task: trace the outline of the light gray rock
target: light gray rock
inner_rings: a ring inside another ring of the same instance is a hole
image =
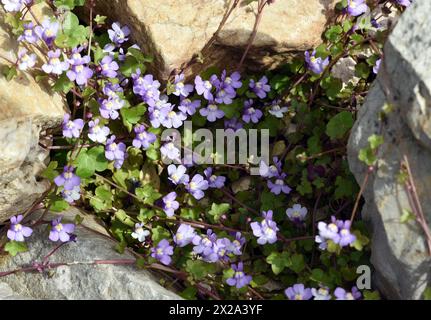
[[[9,82],[0,74],[0,217],[0,222],[4,222],[11,216],[24,211],[49,188],[49,183],[38,176],[44,169],[49,152],[39,146],[39,137],[45,130],[58,126],[61,122],[66,109],[65,103],[60,95],[52,92],[43,84],[39,84],[30,76],[20,73],[16,78]],[[0,5],[0,54],[15,62],[17,50],[17,43],[7,28],[4,22],[5,15],[2,7]],[[43,4],[39,4],[34,7],[35,15],[40,16],[47,7]],[[0,58],[0,69],[4,67],[4,61]]]
[[[0,278],[0,298],[4,298],[16,296],[27,297],[31,299],[101,300],[151,300],[180,299],[177,295],[167,290],[157,283],[157,279],[147,271],[139,269],[133,266],[117,265],[83,265],[77,264],[72,266],[64,266],[49,270],[43,273],[20,273]],[[49,261],[55,263],[89,262],[97,260],[135,259],[130,253],[120,254],[113,249],[116,243],[79,225],[76,230],[77,243],[68,243],[53,254]],[[0,259],[0,272],[8,271],[31,265],[35,262],[39,263],[56,245],[49,240],[46,226],[36,227],[33,235],[28,239],[29,250],[14,257],[7,256]],[[83,225],[106,235],[105,229],[99,225],[93,217],[79,212],[73,208],[64,213],[64,221],[72,221],[77,213],[84,217]],[[51,214],[46,218],[52,218]]]
[[[431,284],[431,257],[427,254],[428,250],[424,234],[416,222],[400,223],[403,210],[411,208],[403,185],[398,182],[402,159],[406,155],[409,161],[420,201],[428,222],[431,222],[431,203],[430,199],[431,181],[431,133],[430,129],[431,89],[431,77],[429,73],[431,69],[431,20],[428,15],[431,10],[431,1],[416,1],[401,18],[385,46],[385,61],[382,65],[377,79],[364,104],[361,108],[350,138],[348,149],[350,167],[358,182],[362,184],[367,168],[358,159],[359,150],[368,146],[367,138],[374,134],[379,134],[381,124],[385,142],[379,149],[378,171],[371,176],[364,194],[365,206],[362,211],[363,217],[370,222],[373,230],[372,253],[371,260],[376,270],[375,283],[384,296],[391,299],[420,299],[426,287]],[[387,117],[386,121],[380,122],[379,117],[388,101],[394,109]]]

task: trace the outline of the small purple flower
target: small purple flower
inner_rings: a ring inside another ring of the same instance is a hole
[[[67,242],[71,240],[71,235],[74,231],[75,229],[75,225],[73,224],[63,224],[61,223],[62,217],[53,220],[52,223],[52,227],[49,235],[49,239],[54,242],[56,242],[59,240],[62,242]]]
[[[251,79],[249,85],[249,86],[252,90],[258,97],[262,99],[266,98],[267,94],[267,93],[271,91],[271,88],[269,84],[268,85],[268,80],[266,76],[263,76],[260,80],[256,82],[255,80]]]
[[[252,277],[244,273],[243,268],[243,263],[239,261],[238,265],[234,264],[230,265],[234,271],[234,273],[233,277],[227,279],[226,282],[229,286],[236,286],[237,289],[240,289],[244,287],[249,285],[252,280]]]
[[[28,54],[28,50],[24,48],[21,48],[18,53],[18,69],[22,71],[25,71],[34,67],[36,63],[37,59],[37,58],[36,54],[32,53]]]
[[[234,117],[235,118],[230,119],[226,119],[224,122],[224,126],[226,130],[232,129],[234,132],[238,131],[238,130],[243,128],[243,124],[239,121],[238,120],[238,119]]]
[[[65,190],[67,189],[62,190],[61,194],[64,200],[70,204],[74,204],[73,203],[81,198],[81,193],[80,186],[76,186],[71,190]]]
[[[179,110],[185,114],[187,114],[191,116],[195,114],[197,109],[201,106],[201,102],[200,100],[196,100],[192,101],[191,100],[187,98],[183,98],[181,101],[179,106],[178,107]]]
[[[29,22],[29,23],[24,24],[24,29],[23,34],[18,37],[18,41],[22,42],[26,42],[32,44],[36,43],[38,39],[34,29],[34,24],[33,22]]]
[[[194,246],[193,251],[195,253],[201,255],[204,260],[208,262],[208,261],[212,261],[214,262],[218,260],[218,256],[214,251],[214,245],[217,241],[217,237],[215,233],[210,229],[208,229],[206,235],[197,235],[193,238],[192,242]]]
[[[36,26],[35,28],[35,32],[41,40],[42,39],[50,48],[53,43],[56,37],[60,27],[60,25],[58,21],[52,21],[48,18],[47,18],[42,21],[42,22],[40,26]]]
[[[144,223],[136,223],[135,225],[134,232],[131,233],[131,237],[138,240],[138,241],[142,243],[145,242],[147,236],[151,235],[150,234],[149,230],[144,229]]]
[[[254,122],[256,125],[262,117],[263,115],[262,111],[253,107],[253,101],[254,100],[250,99],[244,102],[244,112],[242,118],[242,120],[246,123]]]
[[[125,102],[117,96],[118,97],[112,98],[110,98],[101,100],[99,110],[102,117],[106,119],[110,119],[114,120],[118,118],[120,113],[116,110],[119,110],[124,106]]]
[[[273,102],[269,111],[269,113],[275,117],[280,119],[284,117],[284,112],[285,114],[288,110],[288,107],[286,106],[281,107],[280,105],[280,101],[276,101],[278,100],[274,101]]]
[[[163,203],[163,207],[164,211],[168,217],[170,217],[174,216],[175,212],[179,207],[179,202],[176,201],[177,194],[175,193],[177,192],[172,192],[163,197],[162,199]]]
[[[109,98],[116,98],[118,97],[118,93],[122,93],[124,90],[119,84],[115,84],[110,82],[107,82],[103,87],[103,93]]]
[[[176,146],[174,143],[175,142],[168,142],[164,144],[160,149],[161,154],[164,159],[169,159],[171,160],[180,162],[181,152]]]
[[[89,139],[95,142],[102,143],[104,143],[107,139],[107,137],[110,133],[110,129],[106,126],[100,126],[99,124],[100,120],[98,119],[93,120],[95,121],[90,121],[89,124],[89,131],[88,135]]]
[[[196,76],[195,81],[195,88],[198,95],[203,95],[206,100],[211,101],[214,99],[213,95],[211,92],[213,86],[211,82],[207,80],[203,80],[200,76]]]
[[[242,248],[245,243],[246,243],[246,240],[239,231],[235,235],[235,240],[231,241],[227,248],[228,251],[233,254],[238,256],[242,255]]]
[[[197,174],[196,174],[186,186],[186,188],[195,199],[199,200],[203,198],[204,196],[204,191],[208,189],[208,181],[204,179],[203,175]]]
[[[317,74],[321,74],[329,64],[329,57],[323,60],[321,57],[316,58],[316,51],[314,50],[311,55],[307,50],[305,53],[305,59],[308,69],[312,71],[313,73]]]
[[[285,292],[286,297],[290,300],[310,300],[312,297],[312,292],[310,288],[305,288],[304,284],[296,284],[286,289]]]
[[[89,55],[82,57],[80,53],[83,49],[82,46],[81,48],[77,48],[73,50],[71,59],[68,59],[72,69],[67,72],[67,76],[70,81],[75,81],[79,85],[86,85],[88,81],[93,75],[93,71],[86,65],[90,63],[90,59]]]
[[[114,61],[112,57],[108,55],[109,56],[105,56],[100,63],[101,73],[103,75],[106,77],[111,78],[115,78],[117,75],[117,70],[119,69],[119,65]]]
[[[284,173],[280,176],[276,177],[274,182],[273,182],[270,180],[267,181],[267,183],[268,187],[273,194],[278,195],[282,192],[286,194],[288,194],[293,190],[285,183],[285,179],[284,181],[286,174]]]
[[[305,221],[308,212],[307,208],[303,207],[299,204],[294,204],[293,207],[287,209],[286,211],[287,217],[288,215],[289,220],[295,223],[301,223]]]
[[[314,298],[314,300],[330,300],[332,297],[330,293],[328,288],[324,287],[322,287],[318,289],[312,288],[311,291]]]
[[[329,224],[327,224],[321,221],[318,223],[318,227],[319,235],[317,235],[315,239],[316,243],[319,243],[319,248],[323,250],[327,248],[327,241],[330,240],[335,241],[333,242],[338,243],[340,238],[339,235],[339,229],[336,223],[333,222]]]
[[[368,8],[367,3],[366,5],[366,0],[347,0],[347,13],[350,15],[355,17],[360,15],[366,12]]]
[[[169,180],[176,185],[184,183],[185,184],[189,182],[189,177],[186,173],[187,170],[185,166],[181,165],[177,166],[173,164],[172,164],[168,166],[168,170]]]
[[[174,106],[171,106],[164,119],[162,119],[161,123],[164,127],[169,128],[178,128],[182,126],[184,121],[188,118],[187,117],[184,113],[180,112],[175,112],[174,110]]]
[[[82,130],[84,126],[84,121],[81,119],[70,120],[70,115],[65,113],[64,117],[62,129],[63,129],[63,136],[67,138],[79,138]]]
[[[352,288],[351,292],[347,292],[345,289],[338,287],[337,287],[334,292],[334,294],[336,298],[336,300],[357,300],[361,298],[363,296],[362,295],[359,290],[355,287],[352,287]]]
[[[173,238],[173,239],[177,246],[182,247],[184,247],[192,242],[196,235],[196,233],[195,229],[191,226],[187,224],[181,224]]]
[[[277,157],[273,158],[274,165],[269,166],[263,161],[260,162],[259,171],[260,176],[266,178],[270,178],[277,177],[281,175],[280,173],[282,170],[282,165],[281,161],[279,161]]]
[[[272,244],[277,241],[277,233],[279,230],[275,221],[272,220],[273,213],[271,209],[268,211],[263,213],[264,220],[261,222],[252,222],[250,225],[252,229],[254,236],[258,237],[257,244],[263,245],[267,243]]]
[[[220,238],[222,239],[217,239],[217,240],[214,244],[213,248],[213,252],[217,255],[215,256],[214,257],[214,261],[207,261],[210,262],[216,262],[219,260],[226,262],[230,260],[229,259],[228,255],[230,252],[229,253],[229,249],[231,245],[231,241],[227,238]]]
[[[239,72],[235,72],[230,75],[232,76],[226,76],[226,71],[225,69],[222,73],[221,78],[221,82],[224,86],[228,87],[227,86],[231,87],[235,89],[238,89],[242,87],[242,82],[240,81],[241,77],[240,73]]]
[[[151,144],[155,142],[157,139],[156,135],[150,132],[147,132],[144,125],[137,125],[134,129],[135,135],[136,133],[135,138],[133,141],[133,146],[137,148],[142,148],[145,150],[149,148]]]
[[[54,183],[59,187],[63,185],[65,190],[73,190],[75,187],[80,185],[81,181],[81,179],[76,175],[74,173],[75,168],[72,166],[65,166],[64,169],[63,173],[58,176],[54,179]]]
[[[203,171],[208,181],[209,187],[210,188],[216,188],[218,189],[223,188],[226,180],[226,178],[222,176],[217,176],[213,174],[213,169],[209,167]]]
[[[108,29],[108,33],[110,40],[118,46],[119,46],[125,42],[128,41],[128,37],[131,33],[129,28],[126,26],[121,27],[120,22],[116,22],[112,24],[112,29]]]
[[[156,259],[160,261],[161,263],[165,265],[169,265],[170,264],[172,260],[171,256],[173,255],[173,247],[170,245],[168,240],[164,239],[162,239],[155,248],[151,248],[151,256]]]
[[[351,233],[350,230],[351,224],[350,220],[343,221],[339,220],[338,219],[339,235],[339,241],[335,243],[337,243],[342,247],[348,246],[356,241],[356,236]]]
[[[379,71],[381,65],[382,59],[378,59],[375,64],[373,68],[374,75],[375,74],[377,75]]]
[[[145,75],[143,78],[141,75],[141,71],[138,69],[135,74],[131,75],[134,81],[133,88],[133,92],[141,97],[142,100],[151,106],[153,106],[158,101],[160,97],[160,93],[159,89],[160,85],[161,85],[159,81],[155,80],[154,79],[153,75]]]
[[[106,159],[111,160],[109,161],[114,161],[114,167],[118,169],[120,169],[122,166],[126,157],[127,157],[126,149],[126,145],[122,142],[118,143],[118,145],[115,141],[117,136],[113,135],[108,139],[106,143],[105,154]]]
[[[226,104],[227,105],[232,104],[233,100],[236,96],[236,92],[234,88],[230,86],[225,86],[223,83],[222,86],[218,88],[215,97],[215,102],[222,104]]]
[[[2,3],[4,7],[5,11],[10,12],[16,12],[20,11],[23,5],[29,3],[29,0],[1,0]]]
[[[206,117],[209,122],[214,122],[218,119],[224,118],[225,114],[222,110],[219,109],[217,105],[213,103],[209,103],[208,107],[200,109],[199,111],[202,116]]]
[[[63,72],[68,70],[70,66],[68,62],[66,61],[62,61],[60,60],[61,52],[58,48],[57,50],[48,52],[48,63],[44,64],[42,67],[43,71],[48,74],[52,74],[61,75]]]
[[[23,242],[25,241],[25,237],[30,237],[33,231],[30,227],[23,226],[20,222],[24,219],[23,215],[20,215],[16,216],[12,216],[10,220],[11,224],[10,228],[7,232],[7,237],[12,241]]]
[[[193,85],[184,83],[185,76],[184,74],[180,74],[175,76],[174,87],[175,85],[175,91],[172,93],[177,96],[188,97],[190,93],[192,93],[194,89]]]

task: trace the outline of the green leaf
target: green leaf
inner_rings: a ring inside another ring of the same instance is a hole
[[[300,273],[305,267],[305,265],[304,256],[301,254],[295,254],[291,256],[290,261],[291,259],[291,263],[288,267],[293,271],[296,273]]]
[[[150,185],[144,185],[146,186],[140,188],[136,188],[135,193],[138,198],[142,199],[145,204],[149,204],[153,205],[155,201],[159,199],[162,195],[158,192]]]
[[[133,220],[130,217],[124,210],[120,209],[115,212],[115,216],[117,220],[118,220],[122,223],[130,227],[133,227],[135,224]]]
[[[101,172],[105,171],[108,167],[109,163],[105,156],[105,150],[103,146],[92,147],[88,152],[88,156],[94,159],[95,165],[94,164],[95,171],[100,172]]]
[[[371,149],[375,150],[376,149],[384,143],[384,139],[383,136],[374,134],[368,138],[368,141],[370,145]]]
[[[352,128],[354,122],[353,117],[351,113],[347,111],[342,111],[344,112],[339,113],[332,118],[327,125],[326,130],[326,134],[332,139],[339,139],[343,138],[348,131]]]
[[[63,73],[55,83],[53,87],[53,90],[57,92],[62,92],[66,94],[72,89],[74,85],[69,79],[65,73]]]
[[[94,22],[95,20],[96,24],[100,25],[104,25],[107,18],[107,16],[102,16],[98,14],[97,14],[95,18],[94,17]]]
[[[381,299],[380,295],[378,291],[372,291],[367,290],[363,291],[364,300],[379,300]]]
[[[181,292],[179,294],[183,299],[188,300],[197,300],[196,295],[198,291],[197,290],[195,287],[189,286]]]
[[[14,66],[8,67],[10,66],[4,66],[3,70],[2,68],[2,73],[5,77],[8,82],[12,80],[16,75],[17,77],[18,71],[17,73],[17,68]]]
[[[78,156],[74,162],[74,164],[76,167],[76,173],[79,177],[84,178],[89,178],[93,176],[96,170],[96,162],[95,158],[89,155],[86,149],[82,149]]]
[[[205,262],[201,260],[187,260],[185,270],[196,280],[200,280],[205,278],[206,276],[214,274],[216,272],[216,268],[215,264]]]
[[[358,63],[355,68],[355,74],[356,76],[361,78],[366,79],[369,77],[370,73],[370,67],[368,64],[361,62],[362,63]]]
[[[85,4],[85,0],[54,0],[54,4],[57,8],[62,9],[72,10],[77,6],[82,6]]]
[[[266,259],[267,263],[270,264],[273,272],[276,275],[280,274],[286,267],[290,267],[292,265],[292,261],[291,260],[288,252],[284,252],[280,253],[276,252],[272,252]]]
[[[9,253],[12,257],[14,257],[19,253],[25,252],[28,251],[28,248],[26,243],[24,242],[10,241],[11,242],[7,242],[4,248],[5,251]]]
[[[337,42],[340,39],[343,32],[343,28],[339,25],[336,25],[331,27],[325,32],[325,36],[329,41],[333,42]]]
[[[133,124],[137,124],[145,113],[147,109],[143,103],[134,107],[128,108],[122,108],[120,111],[122,117],[123,123],[129,130],[129,132],[131,131],[132,127]]]
[[[120,72],[125,76],[130,78],[132,74],[136,72],[137,68],[141,70],[141,72],[145,72],[146,69],[144,64],[140,63],[135,57],[131,56],[127,56],[126,59],[120,68]]]
[[[405,223],[415,220],[416,218],[412,211],[407,209],[403,209],[402,211],[403,213],[400,218],[400,222],[404,224]]]
[[[423,295],[423,299],[426,300],[431,300],[431,287],[427,287],[424,291]]]
[[[90,198],[90,205],[97,211],[102,211],[107,210],[112,208],[113,195],[109,187],[104,185],[103,185],[96,188],[94,196]]]
[[[229,203],[225,203],[217,204],[213,203],[211,207],[211,211],[210,209],[208,213],[210,215],[213,220],[213,221],[217,222],[219,221],[221,216],[227,212],[228,212],[230,208],[230,204]]]
[[[58,171],[56,170],[58,166],[58,162],[56,161],[51,161],[48,166],[42,173],[42,177],[44,177],[52,181],[59,175]]]
[[[70,207],[69,203],[62,199],[58,198],[59,199],[56,199],[51,202],[50,211],[57,212],[62,212],[66,210]]]
[[[152,241],[156,244],[162,240],[165,239],[169,238],[171,236],[170,232],[166,229],[160,226],[158,226],[152,229]]]

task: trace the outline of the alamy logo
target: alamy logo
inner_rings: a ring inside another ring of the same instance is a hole
[[[356,287],[361,290],[365,290],[363,289],[370,290],[371,288],[371,270],[369,266],[365,265],[361,265],[357,267],[356,272],[356,273],[360,275],[357,279],[356,283]]]

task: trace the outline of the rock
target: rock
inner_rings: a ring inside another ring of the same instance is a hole
[[[20,273],[0,278],[0,290],[5,284],[11,288],[11,294],[36,299],[97,300],[124,300],[128,299],[137,300],[149,300],[180,299],[177,295],[160,286],[149,272],[133,266],[117,265],[86,265],[79,264],[71,266],[64,266],[41,273]],[[73,208],[64,213],[64,221],[73,221],[76,214],[80,214],[84,219],[83,223],[86,227],[97,230],[101,235],[80,226],[76,227],[77,242],[64,245],[51,256],[49,260],[52,263],[90,262],[96,260],[135,259],[130,253],[119,254],[113,249],[116,243],[102,235],[107,235],[105,229],[99,225],[93,216],[87,215]],[[19,254],[15,257],[5,256],[0,259],[0,272],[7,271],[30,265],[34,262],[40,262],[56,245],[49,240],[46,226],[40,226],[35,228],[33,235],[28,240],[29,251]],[[50,215],[46,218],[51,219],[55,215]]]
[[[151,71],[161,79],[166,79],[172,71],[189,62],[193,56],[202,50],[216,31],[229,8],[230,0],[184,0],[180,3],[175,0],[154,1],[150,0],[114,0],[110,1],[96,1],[96,12],[108,16],[111,22],[118,21],[131,27],[133,40],[146,52],[156,58]],[[331,0],[278,0],[266,8],[250,53],[247,66],[255,70],[276,65],[285,59],[288,53],[309,49],[321,43],[321,35],[337,1]],[[204,67],[198,63],[192,68],[195,74],[213,63],[222,68],[236,68],[252,32],[256,14],[257,2],[247,5],[241,0],[239,7],[235,9],[220,33],[215,45],[206,53]],[[81,15],[88,19],[88,10]]]
[[[3,75],[0,75],[0,201],[0,222],[5,221],[11,216],[25,210],[46,191],[49,185],[46,181],[40,179],[38,175],[45,167],[45,162],[49,152],[39,146],[39,137],[45,130],[58,126],[63,118],[65,104],[60,95],[50,92],[47,87],[37,84],[33,78],[21,72],[14,80],[8,82]],[[0,5],[0,55],[15,62],[18,45],[13,35],[9,32],[4,22],[5,15],[2,7]],[[5,67],[5,61],[0,58],[0,70]],[[36,11],[42,11],[38,4]]]
[[[428,16],[431,9],[431,1],[415,1],[398,22],[385,47],[385,61],[382,65],[377,79],[364,104],[361,108],[350,138],[348,149],[350,167],[358,182],[362,184],[367,169],[365,165],[358,160],[358,151],[368,145],[367,139],[373,134],[379,134],[381,125],[385,143],[379,148],[377,173],[371,175],[364,194],[365,206],[362,211],[363,217],[370,222],[373,231],[372,252],[371,260],[376,270],[375,277],[375,284],[385,297],[391,299],[421,299],[426,286],[431,285],[431,257],[427,254],[428,250],[424,233],[414,220],[402,224],[400,220],[404,209],[411,209],[405,189],[398,181],[402,159],[406,155],[409,161],[420,201],[428,223],[431,222],[431,201],[429,195],[431,188],[431,128],[430,124],[431,106],[431,79],[429,72],[431,65],[431,51],[429,45],[431,41],[431,21]],[[379,121],[379,115],[389,102],[394,109],[389,114],[384,122]]]

